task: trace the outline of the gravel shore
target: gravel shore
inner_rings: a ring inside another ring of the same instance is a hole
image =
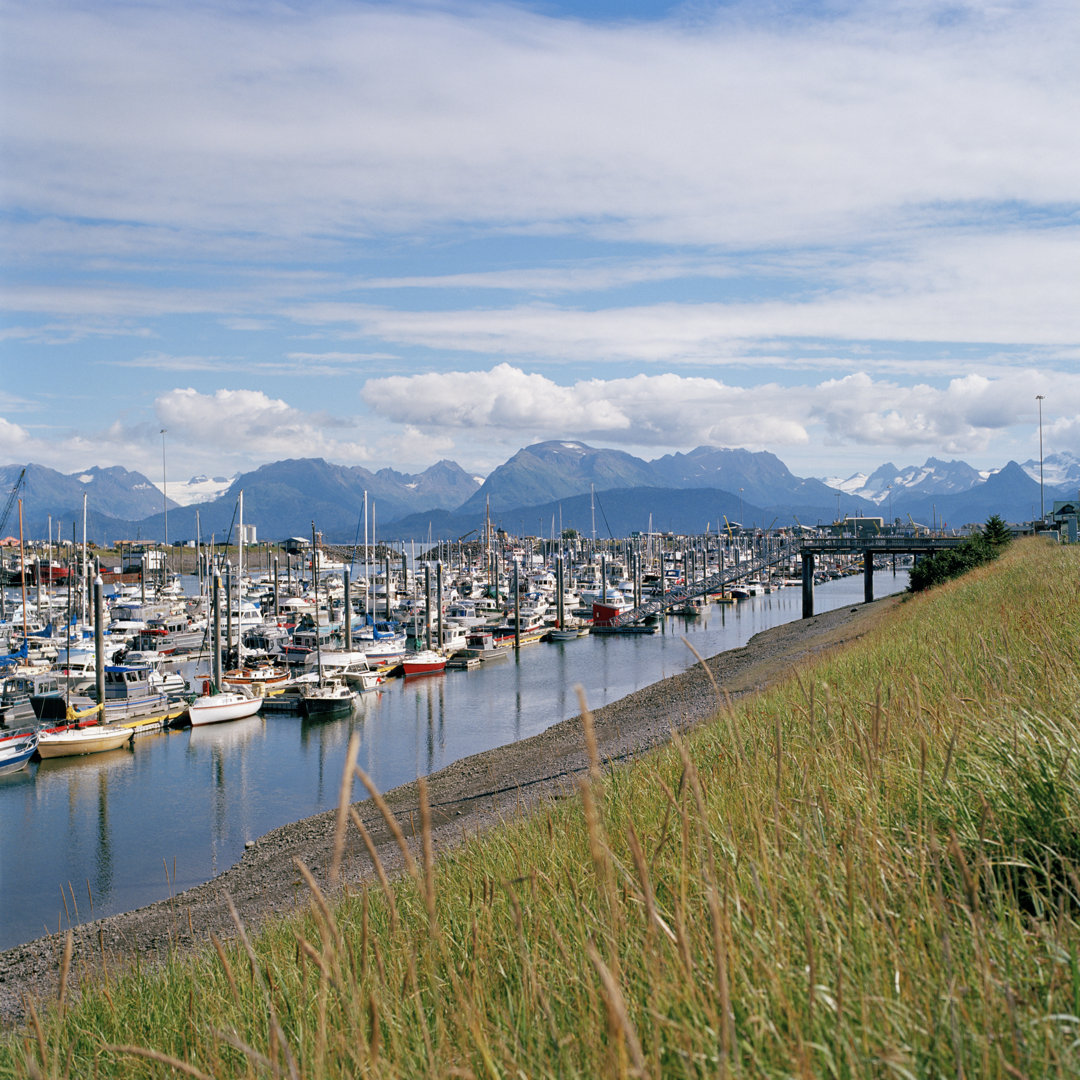
[[[332,853],[336,810],[279,828],[258,839],[237,864],[209,882],[147,907],[80,925],[74,929],[73,973],[80,979],[91,978],[105,958],[111,973],[138,957],[142,963],[160,960],[175,952],[209,943],[211,932],[221,938],[235,934],[227,898],[231,899],[249,931],[267,918],[307,903],[308,892],[293,860],[301,859],[321,886],[326,886]],[[588,766],[579,716],[527,739],[459,760],[428,778],[435,845],[442,848],[528,809],[540,801],[571,792]],[[705,662],[722,690],[733,699],[759,690],[790,673],[800,662],[859,638],[903,597],[895,596],[774,627],[755,636],[745,647],[719,654]],[[700,664],[685,672],[659,682],[595,711],[594,720],[600,755],[611,765],[627,760],[669,740],[673,730],[684,730],[717,712],[715,688]],[[22,1023],[27,996],[45,1000],[57,992],[64,937],[54,934],[0,953],[0,1025],[9,1029]],[[356,805],[388,871],[399,868],[400,854],[376,807],[367,800]],[[343,883],[355,884],[372,874],[372,863],[351,825],[342,872]],[[386,800],[400,821],[419,811],[416,782],[386,793]]]

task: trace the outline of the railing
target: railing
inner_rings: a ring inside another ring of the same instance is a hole
[[[798,544],[782,544],[776,549],[756,558],[745,560],[700,580],[674,587],[663,594],[636,607],[619,613],[603,625],[615,628],[634,624],[674,606],[703,595],[722,590],[737,581],[789,560],[799,551]]]
[[[968,537],[918,537],[873,536],[865,537],[822,538],[802,541],[799,550],[813,553],[868,552],[925,552],[959,546],[968,541]]]

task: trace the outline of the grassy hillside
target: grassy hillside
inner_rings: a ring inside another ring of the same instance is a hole
[[[577,797],[468,843],[435,864],[420,820],[412,876],[379,884],[332,907],[313,891],[309,912],[252,941],[225,945],[167,971],[128,976],[33,1024],[28,1034],[0,1049],[0,1076],[561,1076],[1042,1076],[1077,1071],[1080,1025],[1080,550],[1025,542],[963,579],[907,601],[867,639],[794,672],[785,683],[727,710],[682,742],[629,768],[594,776]]]

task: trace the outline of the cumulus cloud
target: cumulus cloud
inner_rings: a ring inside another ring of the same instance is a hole
[[[1032,387],[1041,385],[1040,377],[1025,373],[997,379],[973,376],[951,380],[944,388],[921,384],[909,387],[863,373],[796,387],[762,383],[747,387],[732,386],[713,378],[669,374],[583,380],[565,386],[505,363],[486,371],[430,373],[369,380],[363,391],[368,407],[385,420],[443,432],[482,429],[520,442],[573,435],[634,447],[686,447],[703,443],[762,449],[805,446],[813,440],[864,447],[893,447],[959,453],[981,450],[1006,429],[1030,420],[1034,406]],[[1054,375],[1055,410],[1080,410],[1080,374],[1064,379]]]
[[[235,456],[242,446],[245,458],[271,460],[288,457],[320,456],[353,462],[366,459],[369,453],[363,443],[352,437],[357,431],[356,420],[330,412],[310,413],[295,409],[280,399],[272,399],[261,391],[223,389],[208,395],[189,388],[178,388],[156,399],[155,412],[169,433],[201,448],[204,453],[214,451]]]
[[[25,429],[19,425],[10,421],[4,417],[0,416],[0,446],[4,446],[4,452],[8,460],[15,460],[29,442],[29,436]]]
[[[993,379],[975,375],[950,380],[943,388],[922,384],[907,386],[871,378],[864,373],[824,382],[817,387],[810,414],[830,441],[869,447],[913,448],[924,447],[944,453],[967,454],[983,451],[1012,428],[1026,425],[1033,437],[1037,407],[1034,395],[1052,384],[1055,413],[1080,413],[1080,375],[1042,374],[1036,371],[1013,372]]]

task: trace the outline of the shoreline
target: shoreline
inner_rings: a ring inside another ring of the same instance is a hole
[[[247,930],[257,930],[262,921],[303,908],[311,896],[293,860],[300,858],[323,890],[327,889],[337,809],[280,827],[259,837],[234,865],[209,881],[151,905],[74,926],[71,985],[100,973],[104,961],[112,975],[135,959],[154,963],[210,944],[210,934],[228,938],[236,933],[229,909],[230,898]],[[548,800],[572,793],[588,766],[580,716],[574,716],[528,738],[460,759],[427,777],[435,850],[439,852]],[[722,691],[733,700],[766,688],[815,656],[858,640],[904,599],[902,593],[778,625],[755,635],[745,646],[718,654],[704,661]],[[601,762],[610,766],[638,757],[716,713],[719,705],[710,677],[698,665],[634,692],[592,713]],[[66,934],[60,932],[0,952],[0,1027],[11,1030],[24,1020],[26,995],[40,1001],[56,996]],[[392,874],[401,868],[401,853],[371,799],[353,803],[372,838],[385,869]],[[355,886],[373,877],[372,863],[354,827],[349,827],[339,886]],[[398,820],[406,822],[419,806],[416,780],[383,794]],[[353,795],[364,789],[355,781]]]

